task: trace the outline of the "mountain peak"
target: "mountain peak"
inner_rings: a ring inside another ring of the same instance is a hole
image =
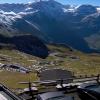
[[[97,10],[95,6],[89,5],[82,5],[78,7],[77,8],[76,12],[78,12],[80,14],[88,14],[89,15],[90,14],[97,13]]]
[[[34,35],[40,38],[48,43],[51,42],[57,43],[61,43],[69,45],[73,48],[86,52],[92,52],[91,47],[90,49],[89,45],[85,39],[87,37],[89,37],[89,35],[100,32],[100,19],[99,14],[98,12],[100,8],[100,7],[98,7],[90,5],[82,5],[78,6],[74,5],[64,5],[54,0],[43,0],[39,1],[35,0],[38,2],[34,2],[26,4],[0,4],[0,16],[1,30],[2,34],[10,35],[11,33],[15,35],[16,37],[16,31],[14,34],[13,30],[17,30],[17,34],[24,34],[29,33]],[[2,26],[2,24],[6,25],[7,27]]]

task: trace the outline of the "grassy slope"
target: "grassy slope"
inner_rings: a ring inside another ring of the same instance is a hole
[[[19,88],[25,88],[26,86],[27,85],[22,85],[18,83],[24,81],[26,81],[24,82],[29,81],[29,79],[32,81],[37,80],[37,78],[35,74],[34,73],[28,74],[24,74],[18,73],[16,72],[17,73],[13,72],[2,71],[4,72],[0,72],[0,81],[1,83],[6,85],[7,86],[12,89]]]
[[[75,75],[85,75],[85,74],[89,75],[93,74],[97,75],[95,74],[100,74],[100,56],[99,54],[95,55],[90,54],[92,55],[82,53],[77,51],[71,51],[67,48],[58,46],[53,46],[49,45],[48,47],[54,54],[54,52],[58,54],[55,56],[50,55],[50,56],[46,58],[48,59],[40,59],[27,54],[25,54],[21,52],[14,50],[4,49],[0,49],[0,57],[4,56],[6,58],[10,58],[10,60],[8,59],[4,60],[6,61],[1,61],[0,59],[0,62],[5,63],[18,63],[27,67],[32,65],[33,64],[32,60],[42,61],[46,61],[50,62],[57,61],[57,66],[56,65],[52,66],[48,66],[51,68],[52,67],[57,67],[65,69],[69,70],[73,72],[74,72]],[[4,71],[0,71],[0,82],[5,84],[6,85],[11,88],[22,88],[26,86],[24,85],[17,84],[19,83],[17,82],[24,81],[28,81],[30,77],[31,82],[32,81],[36,80],[38,79],[35,73],[34,72],[29,75],[30,74],[25,74],[10,72]],[[77,58],[78,59],[72,59],[71,57],[73,56]],[[57,56],[61,55],[60,56],[60,57]],[[59,61],[62,60],[62,62]],[[60,60],[57,60],[58,59]]]
[[[6,85],[11,88],[22,88],[26,86],[24,85],[17,84],[19,83],[17,82],[25,81],[29,81],[29,79],[32,81],[37,80],[37,77],[35,73],[25,74],[20,73],[16,72],[14,72],[2,71],[1,69],[0,74],[0,83],[2,83]],[[12,63],[11,64],[13,63],[14,65],[16,63],[21,65],[27,67],[33,64],[32,63],[32,62],[29,61],[29,59],[33,60],[35,58],[33,56],[25,54],[21,52],[14,50],[4,49],[0,49],[0,57],[2,57],[6,58],[4,61],[0,60],[0,63],[8,64]]]
[[[87,54],[76,51],[69,51],[69,50],[67,47],[66,49],[62,47],[58,47],[60,48],[56,48],[57,49],[60,49],[57,51],[61,50],[59,53],[59,55],[63,55],[64,56],[58,58],[62,58],[64,61],[64,62],[60,64],[60,68],[61,66],[63,68],[71,71],[74,72],[75,75],[85,75],[85,74],[89,75],[94,74],[95,75],[96,74],[100,74],[100,54]],[[71,59],[70,56],[73,56],[77,58],[75,61],[75,59]],[[53,57],[48,57],[48,59],[53,60]],[[50,47],[51,49],[55,49],[55,48],[55,47],[51,46]]]

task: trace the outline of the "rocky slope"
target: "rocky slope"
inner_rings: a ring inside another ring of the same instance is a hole
[[[100,46],[98,46],[100,41],[99,39],[94,36],[100,36],[100,28],[99,30],[100,24],[99,22],[100,18],[100,12],[99,7],[94,6],[90,5],[83,5],[77,6],[67,5],[63,5],[53,0],[47,0],[45,1],[37,2],[25,4],[0,4],[0,23],[5,25],[4,30],[3,28],[0,30],[3,30],[4,32],[1,31],[1,35],[2,34],[10,35],[14,35],[23,33],[24,34],[29,33],[40,38],[48,43],[60,43],[65,44],[71,47],[84,52],[100,52]],[[95,37],[96,38],[91,38],[91,37]]]

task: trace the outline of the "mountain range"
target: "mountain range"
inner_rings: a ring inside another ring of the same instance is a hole
[[[4,4],[0,4],[0,31],[1,37],[11,38],[23,36],[23,38],[25,34],[25,40],[28,34],[29,37],[36,37],[36,39],[37,39],[44,42],[44,43],[48,43],[61,44],[66,45],[74,49],[80,50],[80,51],[88,53],[95,52],[100,52],[100,8],[99,6],[87,5],[64,5],[60,3],[53,0],[45,0],[43,1],[30,3],[24,4],[7,4],[9,3]],[[30,39],[29,39],[27,41],[30,45]],[[27,45],[24,49],[26,50]],[[12,42],[15,44],[16,44],[16,42]],[[17,44],[19,43],[20,44],[18,41]]]

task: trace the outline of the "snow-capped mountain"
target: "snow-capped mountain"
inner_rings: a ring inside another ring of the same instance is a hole
[[[94,46],[99,44],[95,44],[96,39],[97,38],[93,39],[93,36],[98,34],[100,37],[100,7],[96,6],[88,5],[64,5],[55,1],[56,0],[45,0],[40,2],[36,2],[25,4],[0,4],[0,24],[4,24],[2,25],[7,27],[0,28],[0,30],[4,30],[5,30],[5,33],[14,35],[27,34],[27,33],[32,34],[40,38],[48,43],[52,42],[53,43],[61,43],[66,44],[76,49],[86,52],[91,52],[95,51],[99,53],[100,49],[98,46],[95,46],[98,48],[93,48]],[[91,46],[90,47],[90,43],[92,45],[89,41],[92,36],[92,39],[93,47]],[[1,31],[0,34],[3,34],[3,32]]]
[[[92,14],[97,13],[97,8],[91,5],[82,5],[78,7],[76,11],[77,13],[87,15],[85,16]]]

